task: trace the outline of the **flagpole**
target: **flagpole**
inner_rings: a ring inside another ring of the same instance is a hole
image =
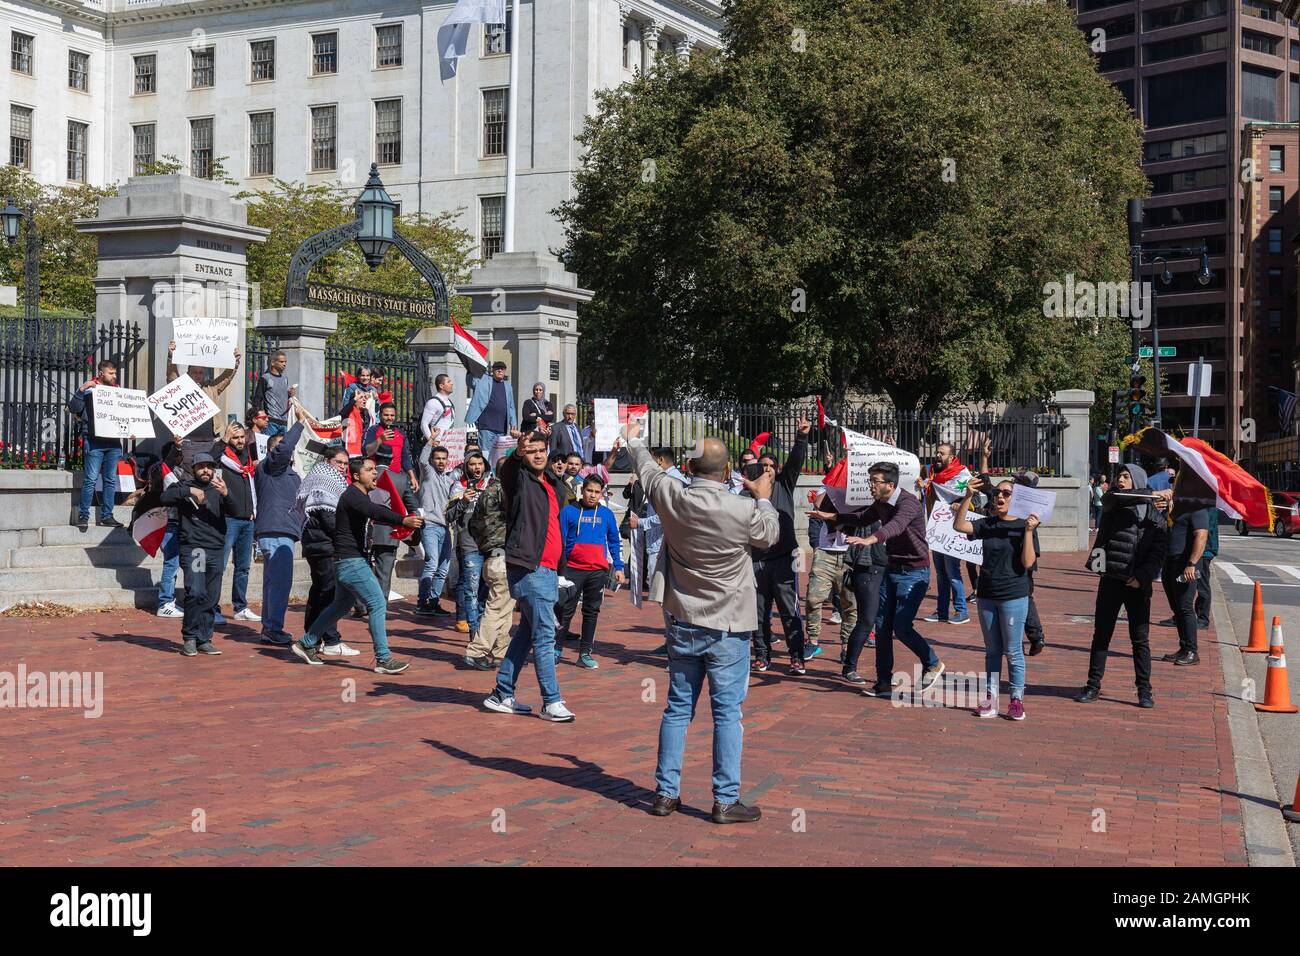
[[[517,121],[519,45],[518,14],[521,0],[511,0],[508,11],[510,46],[509,78],[507,116],[505,219],[502,251],[509,253],[514,251],[517,153]]]

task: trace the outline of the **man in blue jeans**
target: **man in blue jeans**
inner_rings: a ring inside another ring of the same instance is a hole
[[[517,414],[513,392],[507,379],[505,363],[498,361],[476,381],[465,419],[466,424],[476,426],[482,450],[493,470],[498,463],[494,459],[496,440],[517,428]]]
[[[739,802],[743,733],[741,706],[748,692],[749,638],[758,625],[759,608],[750,550],[770,549],[781,537],[781,524],[772,500],[773,475],[767,470],[755,480],[743,482],[751,496],[733,495],[728,488],[728,448],[716,438],[705,439],[686,463],[694,481],[684,486],[658,465],[640,439],[641,425],[635,421],[627,427],[628,446],[637,476],[662,523],[663,540],[651,588],[651,599],[663,601],[669,669],[669,695],[660,725],[655,798],[649,813],[666,817],[680,808],[680,783],[687,731],[707,677],[714,726],[712,787],[714,799],[711,818],[717,824],[755,822],[762,811]]]
[[[257,502],[253,476],[256,464],[245,428],[237,422],[228,424],[218,451],[222,476],[229,490],[222,500],[222,507],[226,520],[225,544],[222,554],[223,570],[233,557],[233,574],[231,596],[234,620],[260,623],[261,617],[249,607],[247,601],[247,584],[252,562],[254,539],[254,521],[257,511]],[[218,606],[216,624],[225,623]]]
[[[304,423],[300,417],[286,435],[273,435],[268,440],[266,457],[255,464],[254,485],[259,506],[254,522],[254,534],[258,550],[263,556],[262,642],[283,646],[291,644],[293,639],[283,628],[292,583],[295,552],[302,528],[302,516],[295,506],[302,478],[292,466],[294,453],[302,434]]]
[[[77,526],[83,532],[88,529],[90,511],[96,485],[102,474],[103,489],[97,522],[97,526],[114,528],[123,526],[112,516],[118,484],[117,469],[122,453],[120,437],[96,436],[94,429],[93,391],[97,386],[116,387],[117,369],[113,362],[105,360],[98,364],[96,376],[82,385],[69,400],[68,407],[73,414],[80,417],[82,425],[84,470],[79,502]]]
[[[443,607],[440,603],[450,569],[451,541],[446,513],[455,480],[449,469],[449,450],[442,445],[426,444],[420,455],[421,484],[419,488],[419,504],[425,520],[421,533],[421,543],[425,558],[420,575],[416,615],[449,616],[454,612]]]
[[[515,700],[516,681],[531,648],[536,675],[543,700],[541,718],[555,722],[572,722],[575,718],[561,697],[555,667],[555,605],[558,598],[558,569],[564,546],[558,517],[564,501],[563,482],[548,469],[547,425],[540,430],[521,435],[514,452],[500,462],[499,479],[504,490],[507,510],[505,554],[509,591],[521,611],[520,621],[501,661],[494,690],[483,702],[487,709],[500,713],[519,715],[531,713],[531,707]]]

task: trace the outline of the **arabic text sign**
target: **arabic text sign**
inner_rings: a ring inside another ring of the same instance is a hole
[[[94,433],[97,438],[125,438],[148,439],[155,436],[146,393],[141,390],[113,387],[100,384],[92,390],[92,402],[94,417]]]
[[[173,319],[173,338],[177,345],[173,359],[176,364],[210,366],[216,368],[235,368],[234,350],[238,345],[240,319],[233,318],[190,316],[178,316]]]
[[[982,540],[970,540],[963,534],[957,533],[953,528],[954,511],[946,504],[940,501],[934,507],[927,522],[926,533],[928,546],[932,551],[962,559],[982,566]],[[971,521],[976,520],[977,516],[967,515]]]
[[[442,431],[436,443],[446,448],[448,452],[448,467],[458,467],[463,463],[465,455],[466,437],[466,428],[449,428]]]
[[[205,422],[209,421],[220,411],[189,375],[182,375],[148,397],[147,401],[151,410],[171,433],[184,437]]]
[[[1031,488],[1025,485],[1014,484],[1008,510],[1008,516],[1018,518],[1027,518],[1032,514],[1037,514],[1040,523],[1046,524],[1051,518],[1056,498],[1056,492]]]

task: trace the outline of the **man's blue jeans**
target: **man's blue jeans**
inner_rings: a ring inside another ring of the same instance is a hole
[[[937,575],[937,617],[949,619],[950,599],[952,608],[952,619],[960,620],[969,616],[965,596],[965,586],[962,574],[960,558],[933,551]]]
[[[333,603],[314,620],[310,629],[302,638],[302,644],[313,648],[356,603],[366,606],[370,634],[374,648],[376,661],[386,660],[390,655],[386,634],[386,614],[387,598],[366,558],[343,558],[335,562],[336,578],[335,597]]]
[[[1022,699],[1025,685],[1025,663],[1022,644],[1029,601],[1027,597],[998,601],[981,598],[978,603],[978,613],[986,649],[986,671],[990,696],[995,702],[998,697],[1002,656],[1006,655],[1012,699]]]
[[[518,676],[527,658],[530,646],[533,652],[533,662],[544,706],[561,700],[555,665],[555,626],[554,607],[558,598],[558,576],[556,571],[541,567],[531,571],[508,564],[507,577],[510,594],[514,597],[521,613],[520,620],[499,667],[495,690],[498,697],[502,699],[514,696]]]
[[[120,445],[115,444],[103,447],[93,447],[89,438],[84,448],[84,471],[78,511],[79,518],[89,518],[96,484],[102,473],[103,477],[103,491],[99,511],[99,519],[104,520],[112,516],[115,497],[118,485],[117,466],[123,454]]]
[[[240,519],[227,517],[225,543],[222,554],[222,566],[223,570],[229,562],[233,550],[234,558],[234,572],[232,584],[232,604],[234,612],[237,613],[247,608],[247,585],[252,559],[252,553],[254,538],[254,525],[252,519]]]
[[[450,537],[447,526],[430,522],[425,523],[421,529],[421,543],[426,557],[421,572],[418,589],[418,599],[421,604],[441,599],[450,567],[451,549]]]
[[[460,554],[459,604],[471,634],[478,632],[483,611],[479,597],[484,557],[479,551]]]
[[[741,705],[747,694],[749,679],[749,632],[730,632],[699,627],[670,618],[666,632],[670,682],[667,702],[660,725],[656,788],[657,794],[679,798],[681,773],[688,725],[694,716],[705,678],[708,677],[713,725],[713,765],[712,784],[715,801],[726,804],[735,803],[739,797],[743,735]]]
[[[175,601],[175,581],[180,561],[179,527],[176,522],[168,522],[160,549],[163,559],[158,598],[158,611]]]
[[[256,539],[258,551],[264,556],[263,567],[262,633],[275,634],[284,633],[284,620],[293,578],[293,566],[296,540],[286,536],[264,536]]]
[[[876,681],[882,684],[891,684],[894,666],[893,638],[897,636],[921,661],[927,669],[939,665],[938,656],[927,642],[915,629],[913,621],[928,588],[930,569],[926,567],[917,569],[887,570],[881,588],[880,609],[876,629]]]

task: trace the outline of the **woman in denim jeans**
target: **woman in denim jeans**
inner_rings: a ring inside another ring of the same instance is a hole
[[[976,713],[982,718],[998,717],[998,695],[1002,656],[1007,658],[1011,700],[1006,716],[1012,720],[1024,720],[1023,696],[1025,681],[1025,664],[1022,644],[1031,588],[1030,571],[1036,563],[1038,548],[1036,529],[1040,520],[1032,513],[1028,519],[1010,518],[1008,513],[1013,484],[1010,480],[1001,482],[992,497],[988,516],[974,523],[967,516],[973,494],[982,484],[979,479],[971,479],[954,516],[953,529],[973,540],[983,540],[983,560],[978,581],[978,612],[985,643],[988,690]]]

